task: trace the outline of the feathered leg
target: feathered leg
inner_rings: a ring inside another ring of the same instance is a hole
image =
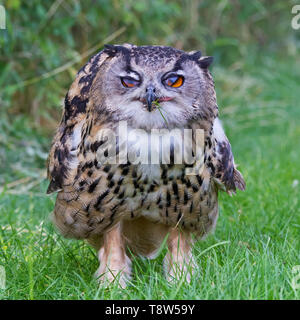
[[[120,222],[110,230],[103,235],[103,244],[98,253],[98,257],[100,262],[100,266],[96,272],[96,276],[100,283],[104,281],[112,282],[119,279],[119,285],[124,288],[126,285],[126,280],[130,279],[131,269],[131,262],[125,251],[125,246],[123,237],[121,231],[121,222]]]
[[[192,241],[190,233],[184,232],[174,228],[169,231],[170,233],[167,242],[168,248],[168,252],[164,260],[164,267],[165,275],[168,281],[177,280],[182,279],[180,278],[185,277],[188,282],[190,282],[193,271],[195,264],[192,254],[191,247],[192,249]]]

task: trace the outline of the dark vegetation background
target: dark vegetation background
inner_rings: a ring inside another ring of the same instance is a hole
[[[292,289],[292,268],[299,263],[299,194],[300,150],[299,101],[300,61],[299,57],[300,31],[291,28],[291,9],[298,1],[249,0],[179,0],[175,1],[161,0],[143,1],[129,0],[74,0],[32,1],[8,0],[0,3],[6,8],[7,30],[0,30],[0,226],[0,265],[7,267],[7,290],[0,295],[5,298],[184,298],[227,298],[282,299],[299,297],[299,291]],[[56,197],[46,197],[45,164],[52,136],[60,118],[64,97],[78,70],[93,54],[102,49],[104,43],[123,43],[168,45],[187,50],[198,50],[215,57],[212,70],[215,80],[221,116],[238,162],[247,182],[247,191],[232,198],[221,195],[221,215],[216,234],[198,246],[198,252],[208,252],[201,257],[199,278],[188,289],[182,284],[172,289],[152,278],[154,269],[161,274],[161,264],[134,263],[136,270],[144,269],[140,284],[137,279],[134,288],[121,294],[117,289],[109,293],[98,290],[95,284],[89,292],[92,272],[98,267],[93,252],[78,242],[65,241],[53,230],[48,218]],[[144,290],[143,283],[150,281],[148,289]],[[233,243],[230,248],[226,244],[228,239]]]

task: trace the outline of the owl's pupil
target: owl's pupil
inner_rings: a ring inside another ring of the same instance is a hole
[[[170,85],[170,86],[174,84],[178,79],[178,77],[172,77],[168,79],[168,85]]]

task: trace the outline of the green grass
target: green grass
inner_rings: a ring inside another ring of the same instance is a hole
[[[0,119],[0,182],[2,186],[0,193],[0,264],[6,268],[6,290],[0,290],[0,298],[5,299],[299,299],[299,290],[292,289],[293,267],[300,264],[299,249],[299,217],[300,159],[299,64],[268,58],[252,63],[225,69],[216,66],[213,72],[215,77],[221,116],[232,145],[236,160],[247,182],[246,192],[240,192],[232,198],[225,194],[220,195],[220,216],[215,233],[195,246],[194,252],[198,266],[190,284],[180,281],[175,284],[169,284],[163,279],[162,266],[163,253],[155,260],[133,259],[133,280],[125,291],[114,286],[108,289],[99,288],[92,276],[98,265],[95,251],[83,242],[63,239],[52,226],[49,216],[56,198],[44,195],[48,184],[44,178],[44,162],[49,143],[40,133],[29,128],[28,119],[16,118],[9,127],[6,117]],[[10,182],[26,178],[15,184]]]

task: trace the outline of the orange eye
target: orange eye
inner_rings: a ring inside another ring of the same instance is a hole
[[[166,85],[170,86],[171,87],[177,88],[182,86],[184,79],[184,77],[183,76],[173,75],[171,76],[164,81]]]
[[[128,77],[121,77],[121,82],[124,87],[132,88],[138,85],[139,83],[140,82],[132,78]]]

